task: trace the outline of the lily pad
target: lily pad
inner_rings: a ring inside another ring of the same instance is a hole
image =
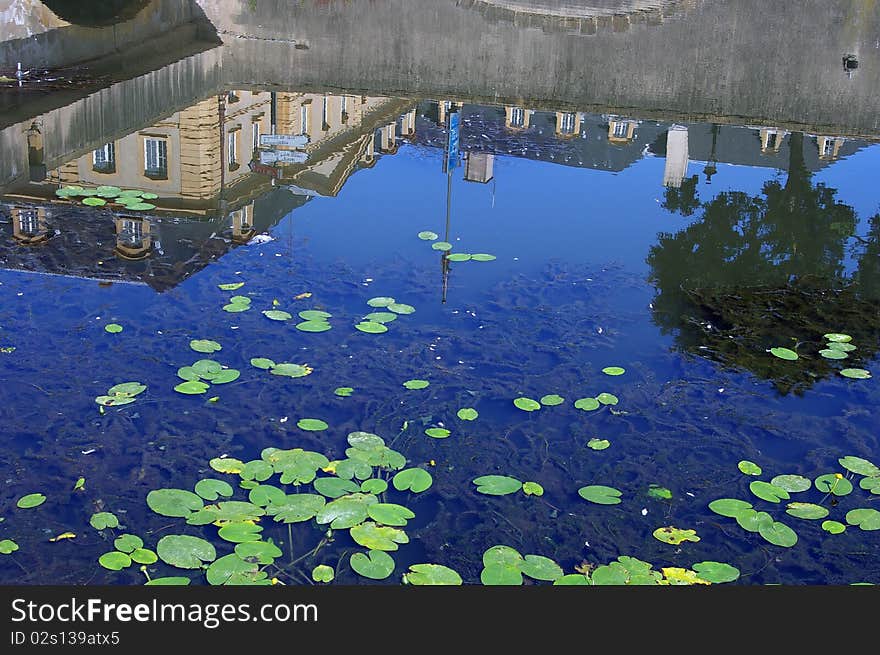
[[[424,389],[430,385],[429,381],[425,380],[417,379],[412,379],[404,382],[403,385],[406,389],[415,390]]]
[[[790,498],[789,494],[786,490],[764,481],[752,481],[749,486],[750,491],[757,497],[767,501],[777,503],[781,500]]]
[[[88,206],[102,206],[106,205],[106,200],[93,196],[83,198],[82,203]]]
[[[137,211],[144,211],[153,209],[157,208],[155,204],[143,202],[134,203],[126,204],[125,208],[130,210]]]
[[[622,492],[615,488],[602,485],[588,485],[578,489],[578,494],[584,499],[594,503],[606,505],[619,504],[621,501]]]
[[[490,254],[484,253],[476,253],[471,255],[471,261],[484,262],[494,261],[496,258],[496,256]]]
[[[704,561],[693,564],[692,568],[701,579],[714,584],[718,584],[732,582],[740,577],[740,571],[735,567],[725,563],[713,561]]]
[[[399,545],[409,543],[409,538],[403,530],[389,526],[380,526],[370,520],[351,527],[350,534],[353,540],[360,545],[371,550],[388,551],[398,551]]]
[[[283,490],[275,486],[259,484],[249,490],[248,499],[250,503],[259,507],[265,508],[272,504],[283,504],[286,500],[287,496]]]
[[[445,566],[436,564],[412,564],[408,573],[404,574],[404,578],[407,583],[418,586],[441,585],[459,586],[463,584],[461,576],[454,570]]]
[[[313,418],[303,418],[298,420],[297,425],[300,429],[307,431],[321,431],[326,430],[329,426],[325,421]]]
[[[372,312],[363,317],[363,321],[379,323],[383,324],[392,322],[398,318],[398,314],[391,312]]]
[[[165,488],[150,491],[147,495],[145,503],[156,513],[164,516],[181,518],[187,517],[193,512],[200,510],[205,506],[202,498],[192,492],[181,489]]]
[[[740,527],[749,532],[758,532],[763,528],[771,526],[773,522],[772,516],[766,512],[760,512],[753,510],[746,510],[738,514],[735,518]]]
[[[354,325],[355,328],[362,332],[373,334],[380,334],[388,331],[388,328],[384,324],[371,321],[363,321]]]
[[[432,231],[423,231],[418,233],[418,238],[422,240],[431,241],[435,240],[439,238],[438,234]]]
[[[309,521],[314,518],[322,510],[326,503],[325,497],[315,494],[300,493],[288,495],[283,503],[269,505],[266,509],[267,514],[273,516],[275,522],[294,523]]]
[[[179,393],[187,395],[192,395],[203,394],[209,389],[209,385],[200,381],[191,380],[179,384],[174,387],[174,390]]]
[[[95,512],[90,518],[89,522],[91,526],[97,530],[102,530],[108,528],[115,528],[119,526],[119,521],[116,515],[111,512]]]
[[[436,241],[431,246],[434,250],[446,252],[452,249],[452,244],[448,242],[442,241]]]
[[[853,486],[849,480],[838,473],[839,474],[826,474],[819,476],[814,480],[814,484],[817,489],[824,493],[830,493],[836,496],[845,496],[852,492]]]
[[[854,473],[865,476],[872,477],[880,477],[880,468],[870,461],[865,459],[853,456],[846,456],[838,459],[839,464],[844,468]]]
[[[16,503],[17,508],[26,509],[34,508],[43,504],[47,498],[43,493],[32,493],[20,497]]]
[[[375,580],[382,580],[388,578],[395,568],[395,563],[392,557],[385,552],[378,550],[371,550],[366,554],[359,552],[352,555],[349,561],[351,568],[358,574],[364,577]]]
[[[321,564],[313,568],[311,575],[313,581],[327,583],[331,582],[335,577],[335,572],[333,568],[327,565]]]
[[[517,567],[491,565],[484,568],[481,572],[481,581],[483,585],[490,586],[517,586],[523,584],[522,572]]]
[[[329,498],[335,499],[351,493],[359,492],[362,486],[350,480],[334,477],[322,477],[314,480],[313,485],[316,491]]]
[[[771,354],[778,358],[786,360],[791,361],[797,360],[799,358],[798,354],[794,351],[790,349],[783,347],[774,347],[768,350]]]
[[[267,579],[268,575],[265,571],[260,571],[260,565],[256,562],[246,561],[233,552],[214,561],[207,567],[206,576],[208,583],[215,586],[226,585],[233,586],[263,584],[269,584]]]
[[[147,586],[186,586],[190,584],[191,579],[183,576],[167,576],[169,577],[154,578],[144,583]]]
[[[98,561],[101,566],[107,569],[117,571],[132,565],[132,561],[129,555],[118,551],[111,551],[100,556]]]
[[[245,466],[244,462],[236,458],[222,457],[218,457],[216,458],[212,458],[209,462],[210,467],[219,473],[234,474],[240,474]]]
[[[367,303],[370,307],[378,308],[381,307],[387,307],[390,305],[395,303],[397,301],[392,297],[375,297],[368,300]]]
[[[118,550],[124,553],[131,553],[136,550],[142,548],[144,544],[142,539],[136,535],[128,534],[122,534],[114,540],[114,547]]]
[[[222,307],[223,310],[230,313],[238,313],[246,311],[251,308],[249,303],[238,303],[230,302]]]
[[[420,493],[428,489],[432,484],[432,477],[429,472],[421,468],[410,468],[399,471],[392,479],[392,484],[396,490],[401,491],[409,490],[415,493]]]
[[[826,340],[832,342],[845,343],[849,342],[853,339],[850,335],[842,333],[827,333],[823,335]]]
[[[223,539],[234,543],[255,542],[261,539],[262,526],[248,522],[233,522],[226,524],[218,530],[218,536]]]
[[[417,310],[411,305],[402,303],[393,303],[387,306],[390,311],[400,315],[408,315],[413,313]]]
[[[341,397],[347,397],[351,396],[354,391],[354,389],[350,387],[339,387],[334,390],[334,395]]]
[[[507,566],[514,567],[518,569],[520,564],[523,560],[523,556],[514,548],[504,545],[496,545],[487,549],[482,556],[482,560],[484,567],[495,566]]]
[[[672,499],[672,492],[670,489],[654,484],[650,484],[647,493],[650,497],[662,500],[668,500]]]
[[[247,481],[254,480],[262,482],[270,478],[274,472],[272,465],[262,459],[260,460],[251,460],[244,464],[239,473],[242,479]]]
[[[104,330],[109,333],[114,334],[119,333],[123,331],[123,326],[116,323],[110,323],[105,325]]]
[[[553,586],[590,586],[591,582],[587,576],[582,574],[567,574],[553,581]]]
[[[190,348],[196,352],[207,353],[212,353],[221,350],[222,346],[216,341],[204,339],[190,340]]]
[[[0,554],[8,555],[20,549],[18,544],[12,540],[8,539],[0,540]]]
[[[449,437],[451,433],[448,429],[437,427],[432,427],[425,430],[425,434],[433,438],[441,439]]]
[[[833,349],[823,349],[818,352],[823,358],[837,360],[845,359],[849,356],[846,354],[848,353]]]
[[[859,484],[860,488],[867,490],[873,494],[880,495],[880,476],[875,477],[865,477],[861,480]]]
[[[513,404],[518,408],[524,411],[535,411],[541,409],[541,405],[533,399],[525,397],[519,397],[513,400]]]
[[[564,398],[556,394],[549,394],[541,397],[540,400],[540,404],[547,406],[556,406],[560,405],[564,403]]]
[[[674,545],[678,545],[685,541],[696,542],[701,540],[697,535],[695,530],[689,529],[682,529],[671,526],[658,528],[653,532],[653,536],[662,542]]]
[[[880,511],[872,508],[861,508],[851,510],[846,514],[845,519],[848,524],[858,526],[865,531],[869,531],[880,530]]]
[[[771,484],[775,486],[783,489],[791,493],[796,493],[808,490],[813,485],[809,479],[799,475],[791,474],[777,475],[771,480]]]
[[[379,524],[389,526],[405,526],[409,520],[416,516],[409,508],[393,503],[376,503],[368,506],[368,516]]]
[[[544,493],[544,488],[538,483],[531,481],[527,481],[523,483],[522,488],[524,493],[529,496],[542,496]]]
[[[447,255],[447,260],[451,262],[463,262],[471,260],[472,255],[467,253],[454,253]]]
[[[305,310],[298,312],[298,316],[305,321],[319,321],[326,322],[326,319],[332,316],[330,313],[320,310]]]
[[[117,406],[129,404],[135,402],[135,399],[129,396],[117,395],[103,395],[95,398],[96,403],[102,406]]]
[[[370,493],[376,495],[383,493],[388,489],[388,484],[384,479],[376,478],[372,478],[364,481],[360,486],[360,490],[364,493]]]
[[[842,523],[832,520],[826,520],[821,524],[822,529],[831,534],[841,534],[846,530],[846,526]]]
[[[592,411],[598,409],[600,406],[600,402],[596,398],[590,397],[580,398],[574,402],[574,407],[581,410],[586,411]]]
[[[610,376],[617,376],[625,374],[625,369],[621,367],[615,366],[609,366],[611,367],[606,367],[602,369],[603,373]]]
[[[753,511],[753,507],[751,503],[737,499],[722,498],[713,501],[708,504],[708,508],[715,513],[727,517],[736,518],[738,515],[748,511]]]
[[[108,389],[108,395],[123,395],[132,397],[138,395],[147,389],[147,386],[137,382],[128,382],[115,385]]]
[[[372,474],[372,466],[363,460],[349,459],[351,458],[335,462],[335,471],[337,476],[342,478],[349,479],[356,478],[360,480],[367,480]]]
[[[742,460],[737,465],[739,470],[743,473],[747,475],[762,475],[762,470],[760,466],[753,462],[748,460]]]
[[[522,489],[523,483],[519,480],[508,476],[498,475],[484,475],[474,479],[473,482],[477,487],[477,491],[482,494],[499,496],[514,493]]]
[[[596,400],[605,405],[617,405],[619,401],[618,397],[609,393],[603,392],[596,396]]]
[[[129,555],[132,561],[139,564],[149,565],[157,562],[158,558],[157,554],[151,550],[143,548],[138,548],[131,552]]]
[[[332,327],[328,322],[321,320],[309,320],[295,324],[296,329],[304,332],[315,333],[325,332],[331,329]]]
[[[271,368],[270,373],[274,375],[283,376],[294,378],[304,377],[312,373],[313,369],[307,365],[283,362],[276,364]]]
[[[787,505],[786,513],[798,518],[815,520],[824,518],[828,516],[829,510],[823,506],[811,503],[793,502]]]
[[[188,535],[166,535],[159,540],[156,547],[156,551],[160,559],[172,566],[187,569],[197,569],[202,567],[203,563],[212,562],[216,557],[216,550],[211,543],[201,538]]]
[[[542,556],[529,554],[518,564],[521,572],[531,578],[544,581],[554,581],[564,575],[562,568],[556,562],[549,558]]]
[[[850,343],[836,342],[831,342],[827,344],[827,348],[832,350],[836,350],[840,352],[847,353],[856,350],[857,348],[856,346]]]
[[[459,419],[464,420],[471,421],[475,420],[478,416],[478,412],[473,408],[462,408],[457,411],[457,415]]]
[[[225,291],[229,291],[236,290],[244,286],[245,282],[237,282],[235,283],[228,283],[218,284],[218,288]]]
[[[262,313],[268,318],[272,320],[279,321],[284,321],[288,320],[292,318],[291,314],[285,311],[279,310],[263,310]]]
[[[274,560],[282,556],[282,551],[274,544],[262,541],[237,543],[233,551],[242,559],[249,562],[255,562],[262,565],[272,564]]]
[[[855,379],[868,379],[872,377],[870,372],[864,369],[858,368],[847,368],[839,371],[840,375],[848,378]]]
[[[317,514],[316,521],[320,524],[330,524],[331,529],[337,530],[350,528],[363,522],[368,516],[368,505],[377,503],[378,499],[370,494],[353,493],[327,503]]]
[[[592,449],[598,451],[606,449],[610,446],[610,441],[604,439],[592,438],[587,442],[587,446]]]
[[[205,359],[201,359],[192,364],[191,368],[202,378],[210,380],[223,369],[222,365],[220,363],[213,360]]]
[[[767,541],[775,545],[782,547],[791,547],[795,545],[797,541],[797,534],[791,528],[780,522],[774,522],[769,525],[762,525],[758,533]]]
[[[210,382],[215,385],[228,383],[240,378],[240,371],[233,369],[224,369],[211,378]]]

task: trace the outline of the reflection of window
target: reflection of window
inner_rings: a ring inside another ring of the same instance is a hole
[[[232,103],[238,102],[240,98],[236,95],[234,91],[228,91],[227,94],[227,102]]]
[[[341,121],[345,122],[347,118],[347,96],[342,95],[341,100],[340,107],[341,107],[340,111]]]
[[[259,148],[260,136],[260,124],[256,122],[252,124],[252,132],[253,150],[257,150]]]
[[[165,139],[149,138],[144,139],[145,165],[145,176],[156,179],[163,179],[167,178],[167,142]]]
[[[140,247],[144,240],[143,221],[136,219],[124,219],[122,222],[122,229],[119,234],[119,240],[126,245],[133,247]]]
[[[308,134],[309,112],[309,105],[304,105],[301,107],[300,114],[301,130],[300,134]]]
[[[835,140],[831,139],[825,139],[823,142],[823,150],[822,155],[825,157],[830,157],[834,155],[834,150]]]
[[[778,133],[774,132],[770,132],[767,137],[766,148],[770,149],[774,149],[777,147]]]
[[[228,135],[227,160],[230,170],[238,166],[237,155],[237,131],[235,132],[230,132]]]
[[[115,146],[113,142],[110,142],[93,151],[93,170],[102,173],[115,173]]]
[[[330,127],[327,120],[328,116],[328,105],[329,101],[326,95],[323,97],[322,110],[322,129],[326,131],[329,130]]]
[[[525,111],[523,108],[517,107],[511,108],[510,125],[513,127],[524,127]]]
[[[38,213],[36,210],[21,210],[18,212],[19,230],[22,234],[29,236],[37,236],[40,232]]]
[[[614,137],[621,138],[626,138],[628,131],[628,124],[622,121],[618,121],[613,123],[613,133]]]
[[[564,134],[572,134],[575,130],[575,118],[576,118],[574,113],[564,113],[560,115],[559,131]]]

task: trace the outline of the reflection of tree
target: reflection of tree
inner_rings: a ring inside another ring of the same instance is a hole
[[[803,160],[803,134],[791,135],[789,170],[784,184],[777,180],[766,182],[759,197],[728,191],[701,205],[694,194],[667,196],[667,208],[688,210],[690,197],[702,211],[701,219],[677,234],[661,234],[657,245],[650,251],[651,280],[659,290],[654,302],[655,319],[665,332],[676,331],[678,347],[749,369],[763,377],[774,379],[780,391],[803,390],[819,375],[831,371],[833,364],[817,355],[825,331],[846,331],[860,344],[859,356],[864,357],[880,336],[880,264],[875,253],[880,249],[880,219],[874,220],[857,275],[847,278],[844,266],[845,248],[858,222],[853,208],[835,200],[836,190],[813,182]],[[773,345],[792,347],[800,343],[799,350],[809,362],[795,367],[782,365],[764,350]]]
[[[665,187],[663,208],[671,212],[680,214],[684,216],[691,216],[700,206],[699,199],[697,193],[697,188],[698,176],[695,175],[683,180],[680,187]]]

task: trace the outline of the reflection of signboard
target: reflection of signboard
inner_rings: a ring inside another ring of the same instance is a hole
[[[449,129],[445,161],[444,172],[451,173],[453,169],[457,168],[460,162],[459,157],[460,115],[457,111],[449,114]]]
[[[265,175],[276,178],[281,178],[281,170],[282,169],[260,163],[256,161],[251,161],[249,164],[249,168],[252,172]]]
[[[291,151],[261,150],[259,153],[259,160],[261,164],[276,164],[305,163],[308,157],[307,153],[300,151]]]
[[[302,147],[308,144],[309,140],[308,135],[294,135],[272,134],[262,134],[260,137],[260,146],[270,146]]]

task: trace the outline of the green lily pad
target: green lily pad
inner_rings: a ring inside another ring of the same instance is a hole
[[[428,489],[432,484],[432,477],[429,472],[421,468],[410,468],[399,471],[392,479],[392,484],[396,490],[401,491],[409,490],[415,493],[420,493]]]
[[[786,513],[795,517],[805,519],[821,519],[826,517],[829,513],[828,509],[822,506],[811,503],[793,502],[787,505]]]
[[[296,448],[289,450],[265,449],[260,456],[272,465],[276,473],[281,473],[281,483],[298,485],[311,483],[315,478],[317,471],[328,466],[329,462],[325,456],[319,453]]]
[[[413,313],[417,310],[411,305],[402,303],[393,303],[387,306],[390,311],[400,315],[408,315]]]
[[[207,353],[212,353],[221,350],[222,346],[216,341],[204,339],[190,340],[190,348],[196,352]]]
[[[522,489],[523,483],[519,480],[508,476],[498,475],[484,475],[474,479],[473,482],[477,487],[477,491],[482,494],[499,496],[514,493]]]
[[[525,397],[519,397],[513,400],[513,404],[518,408],[524,411],[535,411],[541,409],[541,405],[533,399]]]
[[[123,331],[123,326],[116,323],[110,323],[105,325],[104,330],[109,333],[114,334],[119,333]]]
[[[264,509],[250,502],[231,500],[233,501],[224,501],[210,505],[187,517],[187,523],[191,525],[204,525],[219,521],[230,523],[255,522],[266,513]]]
[[[544,488],[538,483],[531,481],[527,481],[523,483],[522,488],[524,493],[529,496],[542,496],[544,493]]]
[[[237,282],[235,283],[228,283],[218,284],[218,288],[225,291],[229,291],[236,290],[244,286],[245,282]]]
[[[279,321],[284,321],[288,320],[292,318],[291,314],[285,311],[279,310],[262,310],[263,315],[272,320]]]
[[[582,574],[567,574],[553,581],[553,586],[589,586],[592,584],[587,576]]]
[[[750,491],[757,497],[767,501],[777,503],[781,500],[790,498],[789,493],[781,488],[764,481],[752,481],[749,486]]]
[[[285,362],[276,364],[271,368],[270,373],[274,375],[283,376],[294,378],[304,377],[312,373],[312,369],[306,365]]]
[[[331,582],[335,577],[335,572],[333,568],[327,565],[321,564],[313,568],[311,575],[313,581],[327,583]]]
[[[484,567],[495,566],[509,566],[518,569],[520,564],[523,560],[523,556],[514,548],[504,545],[496,545],[487,549],[482,556],[482,560]]]
[[[853,339],[850,335],[842,333],[827,333],[822,336],[828,341],[833,342],[844,343],[849,342]]]
[[[16,503],[17,508],[26,509],[34,508],[43,504],[47,498],[43,493],[32,493],[20,497]]]
[[[207,567],[206,576],[208,583],[215,586],[226,585],[233,586],[263,584],[269,584],[266,572],[260,570],[260,565],[256,562],[246,561],[233,552],[214,561]]]
[[[880,468],[870,461],[865,459],[853,456],[846,456],[838,459],[839,464],[844,468],[854,473],[865,476],[872,477],[880,477]]]
[[[353,540],[360,545],[371,550],[388,551],[395,551],[399,548],[398,544],[405,544],[409,542],[409,538],[403,530],[389,526],[380,526],[371,521],[367,521],[351,527],[350,534]]]
[[[471,261],[484,262],[494,261],[496,258],[496,256],[490,254],[484,253],[476,253],[471,255]]]
[[[383,324],[392,322],[398,318],[398,314],[391,312],[372,312],[363,317],[363,321],[379,323]]]
[[[193,492],[180,489],[167,488],[150,491],[147,495],[145,503],[156,513],[164,516],[181,518],[187,517],[193,512],[200,510],[204,507],[204,500]]]
[[[314,480],[313,485],[316,491],[329,498],[335,499],[351,493],[357,492],[361,490],[361,485],[349,480],[336,477],[322,477]]]
[[[263,460],[252,460],[244,464],[239,473],[243,480],[254,480],[261,482],[269,479],[274,474],[274,469],[271,464]]]
[[[437,233],[430,231],[423,231],[418,233],[418,238],[422,240],[431,241],[438,239],[440,237]]]
[[[297,425],[300,429],[307,431],[321,431],[326,430],[329,426],[325,421],[313,418],[303,418],[298,420]]]
[[[472,258],[471,254],[463,253],[455,253],[447,255],[447,260],[451,262],[463,262],[468,261]]]
[[[779,522],[774,522],[769,525],[762,525],[758,532],[765,540],[775,545],[782,547],[791,547],[795,545],[798,538],[796,533],[786,525]]]
[[[147,386],[137,382],[127,382],[115,385],[108,389],[108,395],[115,395],[134,396],[138,395],[147,389]]]
[[[654,484],[650,484],[646,494],[651,497],[657,499],[664,500],[668,500],[672,499],[672,492],[670,489]]]
[[[596,400],[605,405],[617,405],[619,401],[618,397],[614,395],[609,393],[603,392],[596,396]]]
[[[125,208],[130,210],[137,211],[144,211],[153,209],[157,208],[155,204],[143,202],[138,202],[136,203],[132,203],[126,204]]]
[[[333,327],[328,322],[321,320],[310,320],[308,321],[301,322],[295,325],[295,329],[305,332],[315,333],[324,332],[329,330]]]
[[[848,378],[855,379],[868,379],[872,377],[869,371],[859,368],[847,368],[839,371],[840,375]]]
[[[17,543],[10,539],[4,539],[0,541],[0,554],[8,555],[20,549]]]
[[[873,494],[880,495],[880,476],[872,477],[865,477],[861,480],[859,484],[860,488],[867,490]]]
[[[139,564],[148,565],[155,564],[158,560],[158,556],[154,551],[143,548],[138,548],[131,552],[129,555],[132,561]]]
[[[594,450],[602,450],[607,449],[610,445],[610,441],[604,439],[592,438],[586,443],[588,447]]]
[[[102,406],[117,406],[129,404],[135,402],[135,399],[129,396],[117,395],[103,395],[95,398],[96,403]]]
[[[556,406],[560,405],[564,403],[564,398],[556,394],[549,394],[541,397],[539,403],[545,406]]]
[[[436,564],[412,564],[408,573],[404,574],[404,578],[407,583],[418,586],[440,585],[459,586],[463,584],[461,576],[454,570],[445,566]]]
[[[845,359],[849,356],[846,354],[848,353],[833,349],[823,349],[818,352],[823,358],[837,360]]]
[[[760,466],[748,460],[742,460],[737,465],[739,470],[743,473],[747,475],[762,475],[762,470]]]
[[[517,567],[507,566],[490,565],[485,567],[481,572],[481,581],[483,585],[490,586],[517,586],[523,584],[523,578],[522,573]]]
[[[332,314],[321,310],[305,310],[298,312],[298,316],[305,321],[317,321],[326,322],[326,319],[332,317]]]
[[[823,493],[830,493],[836,496],[845,496],[852,492],[853,486],[851,482],[840,474],[825,474],[817,477],[814,481],[814,486]]]
[[[728,564],[714,561],[704,561],[693,564],[692,568],[701,579],[714,584],[718,584],[732,582],[739,578],[740,570]]]
[[[281,489],[272,485],[258,485],[249,490],[248,499],[250,503],[259,507],[265,508],[271,504],[283,504],[286,500],[286,493]]]
[[[857,348],[856,346],[850,343],[836,342],[831,342],[827,344],[827,348],[832,350],[836,350],[840,352],[847,353],[856,350]]]
[[[388,489],[388,483],[383,479],[373,478],[364,481],[360,486],[360,490],[364,493],[370,493],[376,495],[383,493]]]
[[[189,395],[203,394],[209,389],[209,385],[200,381],[186,381],[175,386],[174,390],[179,393]]]
[[[737,499],[722,498],[709,503],[708,508],[715,513],[724,516],[734,518],[743,512],[752,511],[753,507],[751,503]]]
[[[786,360],[791,361],[797,360],[799,357],[797,353],[790,349],[782,347],[775,347],[768,350],[775,357]]]
[[[223,384],[231,382],[239,378],[240,376],[240,371],[235,369],[224,369],[212,377],[210,381],[213,385]]]
[[[448,242],[442,241],[437,241],[432,244],[432,249],[445,252],[452,249],[452,244]]]
[[[580,398],[574,402],[574,407],[581,410],[586,411],[592,411],[598,409],[600,406],[600,402],[596,398],[590,397]]]
[[[197,569],[202,567],[203,563],[212,562],[216,557],[216,550],[210,542],[197,537],[186,535],[166,535],[159,540],[156,547],[156,551],[160,559],[172,566],[187,569]]]
[[[846,515],[845,519],[848,524],[858,526],[865,531],[869,531],[880,530],[880,511],[872,508],[862,508],[850,510]]]
[[[388,328],[384,324],[371,321],[363,321],[353,326],[360,331],[371,334],[380,334],[388,331]]]
[[[250,523],[242,522],[234,522],[226,524],[218,530],[218,536],[227,541],[235,543],[254,542],[258,541],[262,538],[260,534],[263,530],[262,526]]]
[[[536,580],[549,581],[553,581],[565,575],[562,568],[552,559],[543,556],[530,554],[525,556],[519,564],[520,571],[527,576]]]
[[[802,492],[810,489],[812,483],[809,479],[799,475],[791,474],[777,475],[771,480],[771,484],[792,493]]]
[[[140,197],[144,199],[150,200],[158,198],[158,196],[156,193],[148,192],[140,192]]]
[[[432,427],[425,430],[425,434],[433,438],[441,439],[449,437],[451,433],[448,429],[437,427]]]
[[[334,390],[334,395],[341,397],[347,397],[351,396],[354,391],[354,389],[350,387],[339,387]]]
[[[140,537],[130,534],[122,534],[114,540],[114,547],[120,551],[127,554],[139,549],[143,548],[144,543]]]
[[[234,474],[240,474],[244,468],[245,464],[240,460],[236,458],[222,457],[212,458],[209,462],[210,467],[219,473]]]
[[[665,543],[674,545],[678,545],[685,541],[696,542],[701,540],[697,535],[695,530],[689,529],[682,529],[671,526],[658,528],[652,533],[655,538]]]
[[[366,554],[359,552],[352,555],[349,561],[351,568],[358,574],[364,577],[375,580],[382,580],[388,578],[395,568],[395,563],[392,557],[385,552],[378,550],[371,550]]]
[[[740,526],[745,530],[749,532],[759,532],[762,527],[768,527],[772,525],[773,519],[769,513],[765,512],[760,512],[753,510],[746,510],[736,515],[735,519]]]
[[[168,576],[170,577],[154,578],[144,583],[146,586],[185,586],[190,584],[191,579],[183,576]]]
[[[283,503],[269,505],[266,509],[267,514],[273,516],[275,522],[294,523],[310,521],[325,507],[326,501],[324,497],[316,494],[301,493],[288,495]]]
[[[360,480],[367,480],[372,474],[372,466],[363,460],[353,459],[338,460],[335,464],[335,471],[337,476],[346,479],[356,478]]]
[[[842,523],[832,520],[825,520],[821,525],[822,529],[831,534],[841,534],[846,530],[846,526]]]
[[[459,419],[464,420],[471,421],[475,420],[478,416],[478,412],[473,408],[462,408],[457,411],[457,415]]]
[[[370,494],[353,493],[327,503],[316,515],[316,521],[320,524],[330,524],[331,529],[338,530],[350,528],[359,524],[366,520],[368,516],[368,505],[377,503],[378,499]]]
[[[117,571],[132,565],[132,561],[129,555],[118,551],[111,551],[100,556],[98,561],[101,566],[107,569]]]
[[[426,380],[416,379],[411,379],[403,382],[403,386],[408,389],[412,390],[416,390],[423,389],[429,386],[430,382]]]
[[[186,381],[200,381],[200,375],[194,368],[189,366],[180,367],[177,372],[177,376],[182,379]]]
[[[251,308],[249,303],[228,303],[222,307],[223,310],[230,313],[238,313],[246,311]]]
[[[584,499],[594,503],[606,505],[619,504],[621,501],[622,492],[615,488],[602,485],[588,485],[578,489],[578,494]]]
[[[409,508],[393,503],[376,503],[368,506],[368,516],[379,524],[390,526],[405,526],[409,520],[416,516]]]
[[[381,307],[387,307],[390,305],[395,303],[397,301],[392,297],[375,297],[368,300],[367,303],[370,307],[378,308]]]
[[[108,528],[115,528],[119,526],[119,521],[116,515],[111,512],[95,512],[90,518],[89,522],[91,526],[97,530],[102,530]]]
[[[613,366],[602,368],[602,372],[607,375],[613,376],[617,376],[621,375],[625,373],[625,369],[621,367]]]
[[[91,196],[83,198],[82,203],[88,206],[102,206],[106,205],[106,200],[95,196]]]
[[[262,541],[256,541],[254,542],[242,542],[237,544],[234,549],[235,554],[245,561],[254,562],[263,565],[273,564],[274,560],[282,556],[282,551],[274,544]]]

